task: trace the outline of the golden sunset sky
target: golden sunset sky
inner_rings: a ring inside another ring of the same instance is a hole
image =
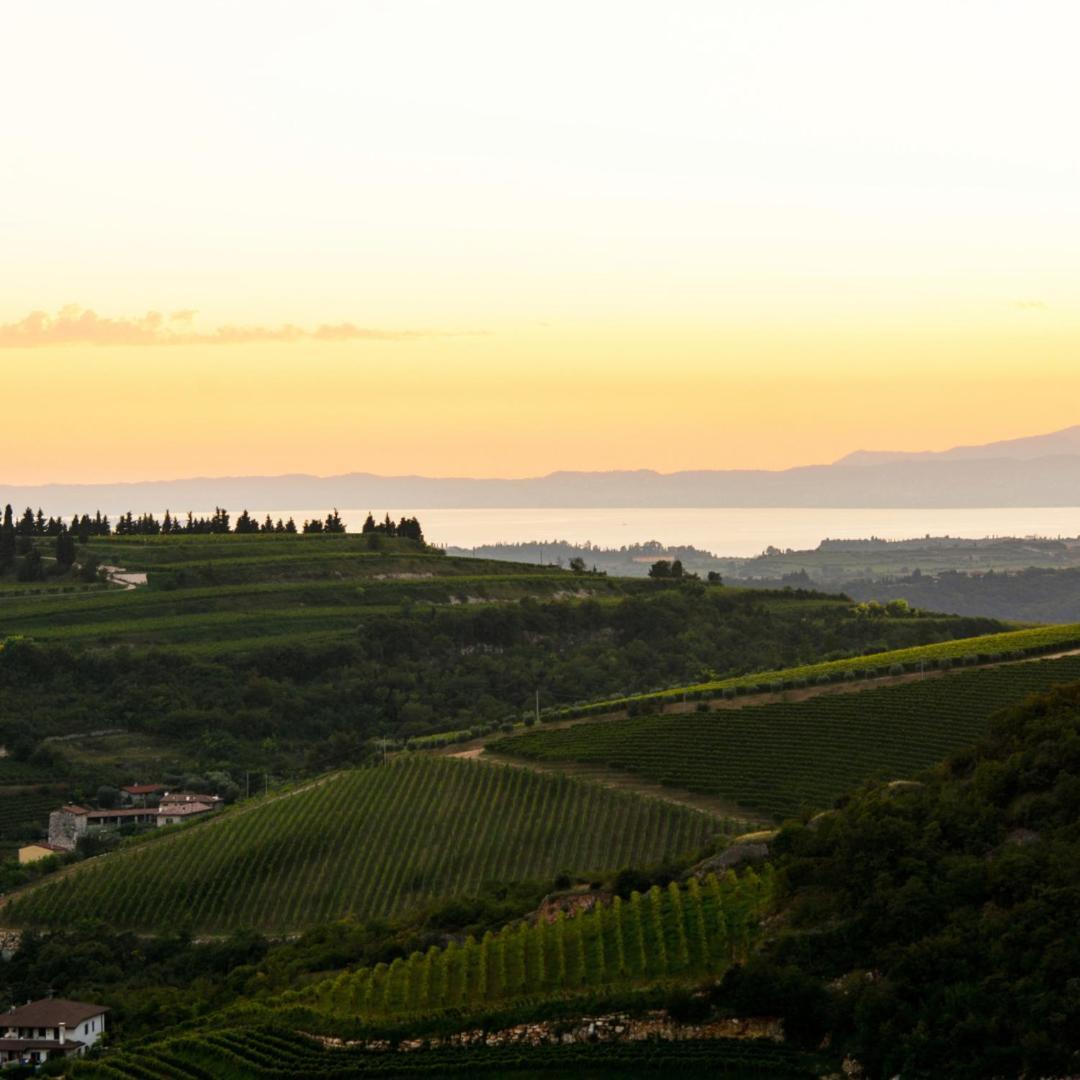
[[[558,469],[779,467],[831,460],[857,447],[924,450],[1043,432],[1080,422],[1080,155],[1076,134],[1080,8],[1071,0],[676,0],[666,3],[625,0],[382,0],[57,3],[10,6],[0,76],[5,138],[0,158],[0,455],[7,484],[287,472],[529,476]]]

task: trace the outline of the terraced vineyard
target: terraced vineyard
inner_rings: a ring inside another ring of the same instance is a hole
[[[1080,657],[1065,657],[941,675],[916,682],[853,693],[825,694],[802,701],[696,713],[636,717],[577,725],[560,730],[538,731],[488,744],[500,753],[546,761],[564,760],[605,764],[694,791],[720,795],[743,806],[778,818],[830,806],[839,795],[869,778],[908,778],[983,735],[994,712],[1050,686],[1080,681]]]
[[[619,897],[569,919],[559,913],[554,923],[523,924],[485,935],[480,943],[469,936],[460,947],[455,943],[354,972],[286,996],[287,1002],[310,1005],[323,1015],[367,1018],[437,1013],[447,1009],[474,1012],[490,1004],[528,996],[573,994],[587,988],[706,973],[718,974],[748,952],[770,898],[771,874],[761,879],[752,870],[740,878],[729,872],[722,880],[711,874],[701,883],[692,879],[684,889],[673,882],[665,890],[656,885],[644,895],[634,892],[625,904]]]
[[[2,918],[7,925],[63,926],[78,918],[102,918],[115,928],[147,930],[184,925],[207,932],[248,926],[277,932],[352,915],[390,916],[432,898],[471,892],[487,881],[544,880],[564,870],[586,872],[657,861],[666,856],[700,849],[719,828],[710,816],[583,783],[464,761],[415,756],[392,760],[388,765],[335,774],[293,794],[227,811],[219,819],[192,824],[171,835],[158,834],[30,889],[5,905]]]
[[[823,1074],[820,1061],[785,1045],[766,1040],[713,1039],[678,1042],[640,1042],[527,1046],[440,1047],[399,1053],[352,1048],[329,1048],[305,1035],[268,1026],[223,1029],[173,1037],[138,1048],[73,1064],[71,1075],[87,1080],[285,1080],[298,1077],[343,1080],[359,1076],[460,1076],[550,1073],[554,1076],[621,1076],[669,1072],[683,1076],[773,1077],[788,1080],[806,1080]]]

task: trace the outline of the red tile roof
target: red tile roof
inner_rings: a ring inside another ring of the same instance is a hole
[[[70,1028],[109,1011],[107,1006],[93,1004],[64,999],[45,998],[34,1001],[0,1014],[0,1028],[25,1027],[57,1027],[62,1021]]]
[[[137,784],[123,787],[121,790],[132,795],[144,795],[157,793],[166,790],[161,784]]]

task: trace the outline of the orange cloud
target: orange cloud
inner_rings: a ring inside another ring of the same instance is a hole
[[[197,331],[189,328],[196,313],[188,308],[175,311],[167,319],[159,312],[151,311],[140,317],[103,318],[91,310],[68,304],[53,317],[42,311],[34,311],[16,323],[0,324],[0,348],[28,348],[69,345],[144,346],[249,344],[254,343],[292,343],[308,340],[335,342],[362,340],[390,341],[432,336],[429,331],[385,330],[362,327],[349,322],[320,325],[312,330],[289,324],[274,327],[223,325],[208,331]],[[182,330],[169,326],[169,322],[181,324]]]

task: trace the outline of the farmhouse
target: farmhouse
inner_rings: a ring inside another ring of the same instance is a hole
[[[217,796],[178,792],[163,794],[158,810],[157,824],[160,826],[176,824],[196,816],[214,811],[223,805],[223,800]]]
[[[69,851],[74,849],[79,839],[93,828],[114,828],[127,824],[156,825],[158,812],[156,808],[104,809],[94,809],[75,804],[68,804],[50,814],[48,841],[49,845]]]
[[[128,808],[137,807],[145,807],[165,793],[166,789],[163,785],[155,784],[134,784],[125,786],[120,789],[120,797],[121,805]]]
[[[5,1030],[0,1042],[0,1065],[16,1062],[39,1064],[56,1057],[80,1056],[101,1037],[105,1029],[106,1006],[61,999],[48,998],[29,1003],[20,1007],[13,1007],[5,1014],[0,1014],[0,1025]]]
[[[117,828],[124,825],[160,826],[177,823],[218,809],[225,804],[219,796],[177,792],[166,792],[161,795],[159,806],[140,806],[117,809],[97,809],[69,803],[50,814],[48,845],[59,850],[70,851],[76,847],[79,839],[93,829]],[[137,785],[141,788],[151,785]]]
[[[67,850],[44,842],[37,842],[20,847],[18,855],[19,863],[23,865],[29,864],[50,856],[63,853]]]

